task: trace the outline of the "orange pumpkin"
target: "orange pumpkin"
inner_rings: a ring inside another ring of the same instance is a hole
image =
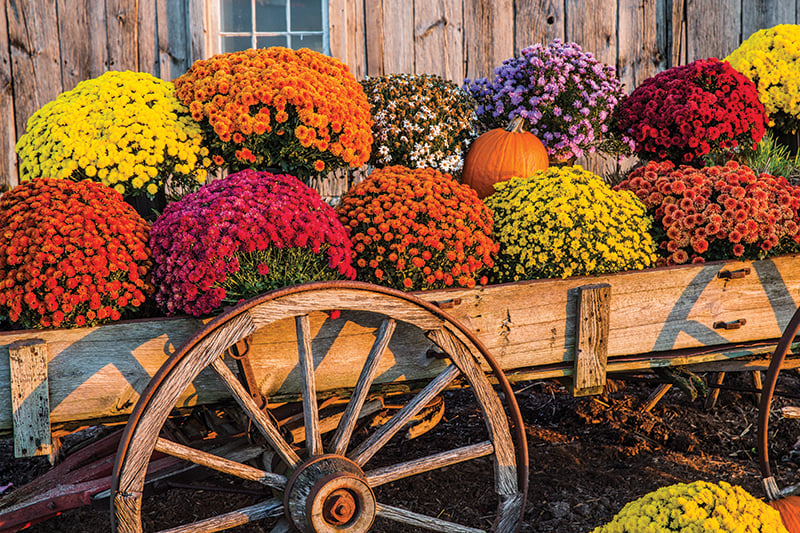
[[[769,505],[779,511],[783,524],[790,533],[800,533],[800,496],[790,496],[767,502]]]
[[[493,184],[510,179],[514,176],[528,177],[536,171],[548,169],[549,163],[548,154],[542,142],[533,134],[522,129],[523,119],[517,116],[506,129],[500,128],[491,130],[478,137],[472,144],[467,153],[463,167],[462,182],[476,190],[481,199],[494,193]]]

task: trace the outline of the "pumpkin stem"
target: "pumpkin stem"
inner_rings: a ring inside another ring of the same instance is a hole
[[[514,117],[505,130],[511,133],[518,133],[525,132],[523,126],[524,122],[524,118],[519,115]]]

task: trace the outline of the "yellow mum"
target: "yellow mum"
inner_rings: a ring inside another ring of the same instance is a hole
[[[800,124],[800,41],[800,25],[784,24],[767,29],[759,30],[742,43],[726,60],[738,71],[752,80],[758,89],[759,97],[770,119],[770,125],[787,132],[795,132]]]
[[[199,126],[191,118],[186,108],[175,98],[173,84],[145,73],[109,71],[94,79],[83,81],[70,91],[65,92],[35,112],[28,121],[26,131],[17,144],[16,149],[21,161],[20,176],[23,181],[39,178],[91,179],[112,187],[126,195],[152,195],[165,187],[168,182],[184,189],[196,187],[204,181],[207,171],[201,164],[207,152]]]
[[[788,533],[781,521],[778,511],[748,493],[740,487],[723,482],[715,483],[697,481],[689,484],[678,484],[661,488],[625,505],[612,521],[593,530],[593,533],[640,533],[648,530],[657,533],[679,532],[764,533]]]
[[[493,211],[495,239],[500,243],[500,252],[493,272],[498,283],[537,278],[597,274],[644,268],[652,265],[655,260],[655,245],[649,232],[653,221],[646,215],[644,205],[632,194],[613,191],[602,179],[578,166],[570,167],[552,167],[527,178],[516,177],[495,185],[496,193],[486,198],[486,205]]]

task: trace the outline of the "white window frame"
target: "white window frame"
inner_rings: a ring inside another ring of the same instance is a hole
[[[255,0],[250,0],[252,12],[251,17],[254,32],[221,32],[221,9],[220,0],[210,0],[205,3],[206,10],[205,17],[208,23],[209,32],[207,32],[206,45],[207,55],[221,54],[222,46],[222,41],[225,36],[251,36],[251,46],[255,49],[258,36],[289,36],[293,38],[304,34],[319,35],[319,32],[302,31],[268,32],[255,32],[256,21],[255,14]],[[322,0],[322,31],[323,53],[330,56],[330,26],[328,14],[329,10],[329,0]],[[290,28],[291,18],[291,0],[287,0],[287,28]]]

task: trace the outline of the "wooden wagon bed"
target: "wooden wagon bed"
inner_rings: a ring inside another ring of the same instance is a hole
[[[768,354],[800,301],[800,256],[783,256],[761,261],[733,261],[655,269],[593,277],[532,281],[482,287],[416,293],[419,297],[435,303],[477,335],[512,380],[574,376],[577,393],[596,387],[608,371],[637,370],[659,366],[698,364],[703,370],[765,369],[766,361],[748,361],[747,356]],[[145,386],[170,354],[202,326],[205,321],[188,317],[134,321],[91,328],[0,333],[0,389],[10,389],[9,345],[38,338],[46,342],[50,416],[53,425],[118,417],[129,413]],[[316,368],[320,374],[317,391],[334,390],[353,380],[344,367],[326,368],[326,354],[337,352],[359,354],[369,350],[375,339],[376,319],[359,312],[343,313],[338,319],[320,311],[310,316]],[[430,355],[431,341],[400,323],[379,369],[376,382],[385,383],[428,378],[442,370],[442,362]],[[296,355],[281,361],[265,356],[251,362],[263,394],[275,397],[296,395],[299,390]],[[250,346],[262,354],[283,353],[294,344],[294,324],[288,320],[284,326],[254,333]],[[225,393],[217,379],[201,376],[180,401],[187,406],[214,401]],[[12,408],[10,395],[0,396],[0,433],[12,430]],[[330,301],[330,310],[336,310],[337,301]],[[410,357],[395,357],[401,353],[414,355]]]

